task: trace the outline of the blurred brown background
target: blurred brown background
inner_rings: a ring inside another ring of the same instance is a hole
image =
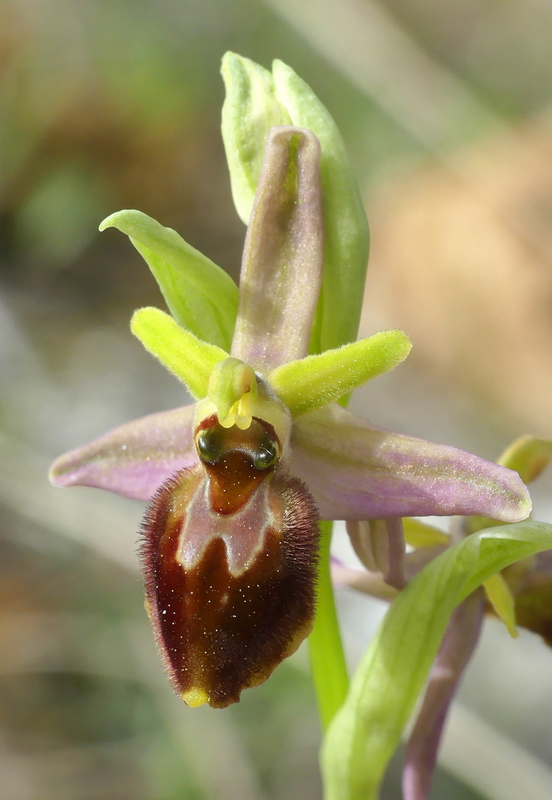
[[[185,709],[167,688],[145,617],[135,549],[141,506],[89,490],[54,491],[45,482],[49,459],[127,419],[184,402],[181,388],[144,353],[128,332],[129,314],[140,304],[163,304],[154,281],[128,242],[115,231],[97,234],[98,222],[117,209],[134,206],[178,230],[187,240],[237,277],[244,231],[233,209],[219,128],[223,90],[218,68],[223,51],[232,49],[264,64],[281,57],[309,82],[339,122],[363,187],[374,239],[362,332],[393,326],[405,328],[415,344],[410,363],[355,397],[352,408],[380,424],[468,448],[491,459],[519,432],[551,436],[552,339],[552,5],[542,0],[384,0],[156,0],[4,0],[0,4],[0,777],[2,800],[307,800],[321,797],[317,770],[318,726],[305,649],[283,665],[269,682],[224,712]],[[528,633],[513,644],[492,622],[461,700],[481,717],[457,722],[454,732],[480,744],[482,764],[467,766],[451,752],[436,780],[434,798],[508,800],[509,780],[500,781],[500,754],[538,781],[529,794],[525,783],[514,796],[552,796],[548,764],[552,764],[552,654]],[[360,656],[382,608],[343,592],[340,601],[352,664]],[[552,521],[549,480],[536,489],[538,517]],[[398,798],[398,758],[386,784],[384,800]]]

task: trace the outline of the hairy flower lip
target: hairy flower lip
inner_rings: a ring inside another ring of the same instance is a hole
[[[143,542],[141,551],[146,587],[147,606],[161,654],[175,690],[192,706],[207,702],[214,707],[223,707],[238,701],[242,690],[266,680],[278,664],[295,650],[311,629],[314,613],[314,592],[319,533],[316,507],[303,485],[279,467],[264,485],[264,496],[255,493],[243,509],[229,516],[219,515],[208,502],[202,470],[199,464],[195,469],[181,471],[165,482],[155,495],[146,513],[142,527]],[[242,511],[252,517],[244,524]],[[198,498],[202,508],[193,508]],[[250,542],[244,542],[245,532]]]

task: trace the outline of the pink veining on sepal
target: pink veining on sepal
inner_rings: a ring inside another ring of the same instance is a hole
[[[294,422],[292,438],[292,457],[291,471],[307,483],[319,507],[322,519],[357,519],[361,520],[408,516],[483,514],[497,520],[514,523],[527,517],[531,509],[531,501],[527,489],[515,472],[453,447],[433,443],[381,429],[334,404],[300,417]]]
[[[434,665],[432,669],[419,714],[407,745],[405,767],[403,773],[403,792],[404,800],[427,800],[440,742],[450,705],[458,689],[463,672],[475,649],[480,635],[484,608],[484,592],[479,589],[463,601],[455,610],[450,621]]]
[[[152,414],[125,424],[92,441],[61,456],[53,464],[50,471],[50,480],[54,485],[62,487],[78,485],[106,489],[133,499],[149,500],[161,484],[177,471],[197,463],[197,455],[193,442],[193,418],[195,406],[189,405],[167,411]]]

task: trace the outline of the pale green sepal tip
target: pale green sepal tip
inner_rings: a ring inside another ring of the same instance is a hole
[[[194,399],[203,399],[207,394],[210,376],[216,364],[228,357],[228,353],[216,346],[201,340],[187,330],[180,327],[172,317],[159,309],[151,307],[136,310],[131,321],[131,331],[141,342],[146,349],[153,355],[172,373],[185,384]]]
[[[311,130],[319,139],[321,146],[321,174],[324,203],[325,243],[325,263],[322,290],[316,314],[310,348],[311,352],[319,352],[340,346],[357,338],[369,250],[369,234],[368,223],[357,179],[350,164],[343,139],[333,118],[312,90],[288,65],[276,59],[272,66],[276,97],[289,114],[293,125]]]
[[[526,521],[479,532],[460,541],[432,561],[424,569],[395,600],[359,665],[346,700],[329,728],[322,751],[322,764],[325,781],[325,800],[376,800],[385,770],[425,684],[438,650],[451,614],[456,606],[491,576],[517,561],[552,547],[552,525]]]
[[[391,370],[404,360],[410,352],[411,344],[406,334],[399,330],[388,330],[335,349],[284,364],[271,372],[269,376],[269,383],[294,417],[319,408],[338,399],[370,379]]]
[[[144,258],[157,281],[171,313],[178,323],[206,341],[229,350],[235,323],[239,298],[237,286],[228,274],[209,259],[184,241],[177,232],[162,225],[147,215],[137,210],[122,210],[107,217],[99,226],[100,232],[111,226],[128,235],[132,243]]]
[[[291,124],[289,116],[276,99],[273,79],[270,72],[254,62],[232,52],[227,52],[222,59],[221,71],[226,90],[226,96],[222,111],[222,133],[230,175],[233,199],[239,216],[244,223],[248,224],[264,157],[266,138],[271,127]]]

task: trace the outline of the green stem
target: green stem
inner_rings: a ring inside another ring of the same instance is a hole
[[[336,610],[330,571],[330,548],[333,522],[322,522],[318,586],[317,609],[314,627],[309,639],[310,659],[314,685],[317,697],[322,726],[325,731],[344,700],[348,690],[349,680]]]

